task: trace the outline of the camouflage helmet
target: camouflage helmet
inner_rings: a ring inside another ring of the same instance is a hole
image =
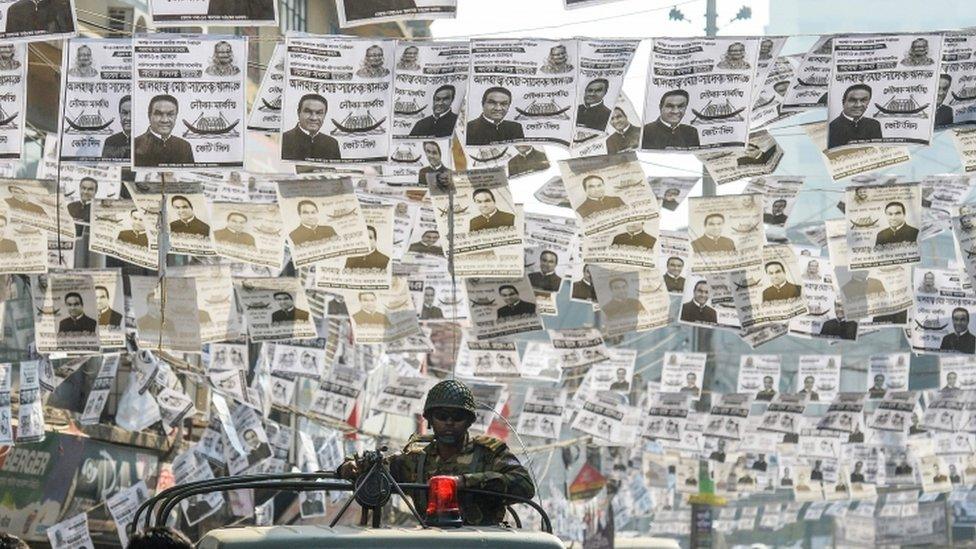
[[[438,383],[429,390],[424,406],[423,416],[429,420],[429,412],[434,409],[442,408],[457,409],[468,411],[473,422],[475,416],[476,404],[471,390],[462,382],[452,379],[448,379]]]

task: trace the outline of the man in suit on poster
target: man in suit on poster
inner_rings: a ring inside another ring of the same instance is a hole
[[[111,308],[110,296],[107,287],[99,285],[95,287],[96,302],[96,306],[98,314],[98,325],[105,326],[116,329],[121,326],[123,319],[123,315],[119,312]]]
[[[422,146],[428,163],[428,165],[421,168],[418,173],[418,185],[427,186],[431,183],[427,180],[431,174],[445,174],[450,170],[442,164],[442,153],[439,144],[434,141],[424,141]]]
[[[882,139],[881,125],[877,120],[864,116],[870,103],[872,95],[872,88],[865,84],[854,84],[846,89],[842,97],[842,114],[829,123],[828,132],[828,149],[834,148],[853,143],[878,140]]]
[[[83,302],[81,295],[76,292],[68,292],[63,299],[69,316],[60,321],[58,329],[58,333],[92,333],[96,332],[97,324],[95,320],[84,313]]]
[[[972,354],[976,353],[976,337],[969,330],[969,323],[970,317],[968,309],[958,307],[953,310],[951,315],[953,327],[953,332],[944,336],[941,342],[940,350],[951,351],[968,354]]]
[[[497,320],[499,320],[527,315],[534,315],[536,311],[535,304],[521,300],[518,289],[515,286],[506,284],[499,287],[499,294],[506,303],[496,311]]]
[[[524,139],[523,127],[519,122],[505,120],[512,103],[512,95],[510,90],[502,87],[490,87],[484,92],[482,100],[482,114],[476,119],[468,122],[466,128],[466,144],[470,146],[481,146],[507,142]]]
[[[248,219],[244,213],[233,211],[227,214],[225,228],[214,231],[214,238],[215,242],[236,246],[255,247],[256,243],[253,236],[245,231],[245,229]]]
[[[479,214],[469,220],[469,232],[475,232],[483,230],[500,228],[505,227],[514,227],[515,218],[514,214],[502,211],[497,208],[496,200],[494,195],[490,189],[484,188],[480,188],[472,191],[472,200],[479,210]]]
[[[345,264],[345,268],[350,269],[385,269],[389,263],[389,257],[378,250],[377,245],[377,233],[375,227],[367,224],[367,230],[369,237],[369,252],[361,256],[352,256],[347,258]]]
[[[898,201],[892,201],[887,204],[884,210],[888,220],[889,227],[877,232],[875,246],[883,246],[892,244],[907,243],[913,243],[917,242],[919,233],[918,229],[907,224],[905,220],[906,212],[904,204]]]
[[[586,194],[586,198],[576,210],[580,217],[585,218],[603,211],[625,207],[626,205],[620,197],[612,195],[606,195],[605,179],[597,174],[592,174],[583,178],[582,183],[583,190]]]
[[[619,107],[615,107],[610,117],[610,124],[614,131],[606,140],[606,145],[608,154],[614,154],[637,149],[639,145],[641,134],[641,130],[630,122],[625,112]]]
[[[67,205],[67,210],[74,220],[79,222],[88,223],[90,219],[91,204],[97,192],[98,182],[94,178],[88,177],[83,177],[79,183],[79,200],[72,202]]]
[[[283,291],[277,291],[272,295],[279,308],[279,310],[272,313],[271,323],[278,323],[302,321],[307,321],[309,318],[309,312],[295,307],[293,295],[289,292]]]
[[[137,208],[133,208],[130,212],[130,229],[123,230],[118,233],[116,239],[121,242],[136,246],[148,248],[149,244],[148,238],[143,219],[143,213]]]
[[[698,130],[690,125],[681,123],[689,104],[689,94],[686,90],[677,89],[664,92],[659,101],[659,116],[655,121],[645,125],[642,133],[641,148],[647,150],[661,150],[675,148],[691,148],[700,146]]]
[[[131,95],[127,94],[121,98],[118,105],[119,119],[122,127],[122,131],[111,135],[104,140],[101,156],[104,159],[129,159],[131,155]]]
[[[179,102],[173,95],[162,94],[153,97],[150,101],[148,109],[149,127],[146,132],[134,139],[133,145],[134,165],[138,167],[181,166],[192,165],[194,161],[193,151],[189,142],[172,134],[179,114]]]
[[[319,211],[318,206],[314,201],[305,199],[299,202],[297,208],[300,219],[300,225],[290,232],[289,236],[295,246],[299,247],[317,243],[337,236],[335,229],[328,225],[319,225],[318,218]]]
[[[177,218],[169,223],[170,233],[194,236],[206,238],[210,236],[210,226],[196,217],[192,204],[187,197],[180,195],[172,195],[170,202],[171,208],[177,212]]]
[[[451,110],[455,98],[456,88],[450,84],[445,84],[436,89],[432,98],[431,108],[432,114],[419,120],[410,131],[409,137],[428,138],[432,137],[439,138],[444,138],[452,136],[457,123],[458,115]]]
[[[709,297],[709,287],[707,281],[703,280],[699,280],[695,285],[693,289],[693,296],[692,300],[682,305],[680,319],[685,322],[704,323],[717,323],[717,314],[714,308],[707,305]]]
[[[299,101],[297,110],[298,120],[295,127],[282,133],[281,156],[282,160],[306,161],[311,160],[342,160],[338,142],[334,137],[320,133],[328,110],[328,102],[323,96],[313,93],[302,95]]]
[[[786,300],[799,298],[801,294],[801,290],[800,286],[789,282],[787,278],[784,266],[780,261],[773,261],[765,264],[765,271],[770,280],[771,285],[763,290],[762,299],[764,303],[774,301]]]
[[[727,237],[722,236],[725,220],[725,216],[720,213],[711,213],[705,216],[703,225],[705,234],[691,242],[694,253],[736,252],[734,241]]]
[[[609,81],[603,78],[598,78],[589,82],[584,89],[583,103],[577,107],[576,126],[602,132],[606,130],[609,119],[612,111],[604,104],[604,99],[609,89]]]

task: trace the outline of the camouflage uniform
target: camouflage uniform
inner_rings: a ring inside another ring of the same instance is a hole
[[[529,474],[502,440],[488,436],[467,437],[461,452],[446,460],[440,458],[432,435],[415,435],[408,441],[403,453],[390,457],[390,471],[398,482],[416,482],[425,483],[434,475],[463,476],[464,487],[487,490],[527,498],[534,497],[535,488]],[[459,492],[459,502],[465,525],[497,525],[503,521],[505,514],[504,499]],[[421,514],[425,512],[427,503],[426,492],[417,491],[411,495]]]

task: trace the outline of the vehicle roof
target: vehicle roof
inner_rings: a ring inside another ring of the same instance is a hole
[[[514,549],[563,549],[563,545],[557,537],[546,533],[496,527],[465,527],[452,529],[409,527],[368,528],[347,526],[328,527],[321,525],[302,525],[297,526],[245,527],[217,529],[209,532],[198,542],[197,547],[204,549],[251,549],[281,546],[290,549],[300,549],[306,547],[327,548],[331,547],[354,548],[396,547],[400,549],[431,549],[437,542],[443,547],[466,549],[471,548],[503,547]]]

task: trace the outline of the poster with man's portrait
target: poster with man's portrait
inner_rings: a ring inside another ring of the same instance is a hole
[[[691,273],[719,273],[759,266],[762,260],[765,235],[762,214],[763,203],[761,194],[743,194],[708,197],[694,197],[689,199],[689,223],[688,232],[691,239],[692,253]]]
[[[279,270],[283,267],[285,234],[279,204],[265,204],[249,202],[240,203],[224,202],[211,202],[212,240],[215,254],[229,259]]]
[[[833,40],[833,56],[828,98],[828,150],[873,144],[894,144],[909,143],[927,145],[931,141],[936,111],[935,102],[939,80],[942,43],[942,34],[837,35]]]
[[[631,221],[620,227],[591,236],[584,237],[582,243],[582,261],[589,265],[602,265],[607,267],[628,269],[633,268],[649,269],[662,266],[657,263],[660,249],[659,216],[645,221]]]
[[[576,86],[575,124],[574,145],[582,143],[591,138],[605,134],[610,126],[610,120],[622,89],[624,78],[639,44],[637,40],[607,40],[581,39],[578,44],[579,76]]]
[[[786,245],[766,245],[763,249],[763,260],[761,266],[731,272],[730,276],[733,286],[733,297],[742,328],[750,328],[757,325],[788,321],[807,312],[806,303],[802,295],[802,284],[797,266],[796,256],[792,248]]]
[[[798,383],[795,392],[810,402],[832,402],[839,391],[841,363],[841,355],[800,355],[797,376]]]
[[[568,147],[573,139],[575,114],[573,110],[577,104],[578,44],[576,40],[506,39],[476,39],[471,41],[471,71],[475,76],[468,87],[465,127],[465,146],[470,147],[495,147],[521,143],[541,144],[550,143]]]
[[[406,277],[393,277],[389,289],[379,290],[356,290],[344,289],[340,292],[344,299],[352,322],[354,339],[357,344],[389,343],[420,335],[421,331],[408,286]]]
[[[389,290],[391,285],[393,236],[393,223],[394,207],[390,205],[363,205],[361,209],[369,239],[369,249],[367,253],[333,258],[315,263],[315,288],[322,290],[347,289],[364,290]]]
[[[424,376],[410,376],[400,375],[392,378],[383,389],[379,397],[375,399],[371,409],[375,411],[410,417],[423,412],[423,405],[427,392],[436,382],[435,378]]]
[[[976,52],[976,34],[969,31],[943,33],[942,54],[935,101],[934,129],[944,129],[950,126],[969,123],[976,119],[976,107],[973,102],[975,90],[966,76],[970,70],[968,64]]]
[[[19,160],[23,152],[23,138],[26,119],[27,63],[27,45],[23,43],[0,43],[0,159],[9,160]]]
[[[911,157],[908,147],[889,144],[882,146],[861,146],[832,151],[827,151],[827,139],[828,125],[823,122],[804,123],[800,126],[821,151],[824,163],[833,180],[838,181],[847,178],[882,170],[887,170],[894,166],[909,162]]]
[[[562,425],[562,416],[566,405],[567,395],[565,389],[554,387],[531,386],[528,390],[522,409],[518,417],[517,430],[524,435],[548,439],[559,440]]]
[[[109,39],[76,38],[67,42],[62,67],[62,110],[59,122],[61,140],[60,147],[60,161],[67,164],[75,163],[128,164],[131,158],[132,84],[132,40],[119,38]]]
[[[244,26],[249,27],[278,25],[278,4],[273,0],[250,0],[246,1],[224,0],[207,0],[202,2],[191,0],[150,0],[149,5],[153,25],[158,28],[200,25],[207,26],[211,25]]]
[[[236,305],[234,297],[231,268],[227,265],[184,265],[167,268],[167,276],[192,278],[196,281],[197,313],[200,329],[201,343],[210,343],[228,340],[237,340],[242,334],[242,319]]]
[[[766,176],[751,179],[744,190],[745,194],[754,193],[763,194],[763,223],[775,227],[785,227],[800,190],[804,183],[804,176]]]
[[[196,280],[192,278],[172,277],[159,278],[154,276],[129,276],[132,299],[130,303],[133,316],[135,320],[140,348],[151,349],[165,349],[199,354],[202,345],[201,334],[201,313],[197,299]]]
[[[520,209],[516,208],[504,169],[500,168],[450,173],[448,187],[432,187],[429,192],[436,214],[437,225],[441,234],[449,234],[449,217],[454,218],[454,253],[459,255],[491,249],[522,244],[524,236],[524,220]]]
[[[465,280],[472,323],[469,334],[477,340],[484,340],[530,332],[543,329],[542,323],[537,310],[535,293],[526,275],[520,278],[496,280],[469,278]]]
[[[64,201],[59,201],[56,195],[58,191],[56,182],[52,180],[6,179],[0,185],[0,206],[7,210],[11,221],[24,226],[38,228],[53,237],[60,231],[60,237],[65,240],[75,240],[75,230],[73,220]]]
[[[737,309],[735,305],[733,291],[734,285],[731,279],[731,273],[719,273],[704,275],[697,275],[692,273],[687,276],[678,317],[679,323],[711,328],[721,327],[740,330],[741,326]]]
[[[281,160],[289,163],[322,164],[377,162],[385,161],[389,155],[395,48],[394,40],[341,37],[306,37],[290,35],[286,37],[285,72],[285,90],[282,104],[281,137]]]
[[[94,288],[94,299],[95,309],[93,318],[97,321],[100,346],[104,348],[116,348],[125,346],[125,297],[123,291],[123,283],[121,271],[116,269],[95,270],[75,270],[71,273],[90,277]]]
[[[570,202],[579,219],[584,238],[611,231],[621,231],[627,224],[655,219],[659,217],[659,203],[646,183],[644,172],[634,152],[614,155],[571,159],[558,162]]]
[[[921,190],[918,184],[903,185],[861,186],[848,188],[845,194],[845,214],[848,225],[847,234],[849,268],[856,269],[916,263],[920,262],[919,229],[922,219]]]
[[[370,252],[369,236],[358,199],[355,195],[352,181],[347,176],[335,179],[318,178],[313,180],[296,180],[280,181],[278,185],[279,203],[283,219],[289,219],[284,228],[289,237],[292,259],[296,267],[302,267],[336,257],[362,254]]]
[[[347,28],[393,21],[431,20],[448,18],[452,19],[456,17],[457,9],[457,0],[335,0],[341,28]]]
[[[659,250],[657,261],[658,268],[662,272],[666,290],[673,295],[682,295],[684,291],[691,254],[690,240],[684,231],[661,231]]]
[[[910,353],[888,353],[886,354],[874,354],[869,357],[868,380],[868,398],[873,399],[883,399],[888,391],[908,391],[909,385]]]
[[[743,148],[747,141],[759,51],[759,40],[755,38],[654,38],[645,97],[641,151],[692,151],[721,148]]]
[[[455,371],[457,375],[478,379],[483,379],[503,381],[521,377],[519,353],[516,344],[511,341],[465,341],[461,346]]]
[[[740,362],[736,393],[753,393],[753,398],[757,401],[771,402],[779,393],[779,386],[781,371],[781,355],[755,354],[749,354],[740,356]]]
[[[962,264],[970,282],[976,281],[976,211],[960,211],[960,214],[952,217],[950,222],[957,250],[956,256]]]
[[[244,312],[250,341],[264,341],[284,339],[307,339],[316,337],[315,327],[309,311],[308,299],[299,279],[280,277],[270,278],[235,279],[234,283],[237,300]]]
[[[67,210],[77,225],[90,225],[92,204],[95,199],[118,198],[122,187],[120,167],[107,164],[90,165],[70,164],[63,164],[60,170],[60,191],[62,195],[61,200],[67,202]],[[39,167],[39,177],[57,179],[57,161],[53,159],[45,159]]]
[[[19,42],[49,41],[74,37],[77,33],[76,12],[74,0],[49,1],[41,3],[30,0],[8,0],[0,4],[0,21],[3,25],[0,35],[0,40],[10,40],[15,39]]]
[[[661,365],[661,393],[682,393],[696,399],[701,396],[702,384],[705,378],[705,366],[708,356],[704,353],[690,353],[669,351],[664,353]]]
[[[274,47],[253,102],[247,124],[249,130],[259,131],[266,134],[278,134],[281,130],[281,114],[284,86],[284,63],[285,47],[283,43],[277,43]]]
[[[789,331],[791,335],[803,337],[856,341],[858,334],[859,322],[846,317],[842,300],[833,284],[833,270],[829,259],[817,256],[801,256],[798,263],[802,285],[802,294],[807,306],[807,313],[793,318],[789,321]]]
[[[37,275],[31,277],[31,294],[34,312],[34,328],[36,345],[38,352],[46,353],[57,352],[80,353],[97,351],[100,345],[96,309],[96,301],[92,277],[72,274]]]
[[[971,314],[976,314],[976,298],[973,294],[968,276],[957,270],[926,269],[915,269],[915,279],[912,287],[914,298],[914,309],[908,333],[913,350],[925,352],[959,354],[976,355],[976,324],[972,323]]]
[[[444,140],[453,136],[462,103],[466,93],[470,58],[470,51],[468,42],[431,42],[403,41],[397,43],[394,88],[395,97],[392,118],[392,138],[397,142],[402,140],[416,143],[422,140]],[[394,161],[402,161],[394,153]]]
[[[169,243],[168,254],[177,255],[212,256],[216,255],[213,245],[209,202],[205,198],[198,185],[193,184],[183,193],[177,192],[165,195],[166,225],[168,229]]]
[[[469,318],[468,302],[465,291],[465,286],[461,284],[452,287],[450,275],[446,272],[425,270],[412,275],[408,280],[409,289],[413,297],[417,314],[420,321],[427,322],[451,322]]]
[[[901,313],[910,307],[912,302],[911,267],[906,265],[895,265],[886,267],[879,267],[863,270],[850,270],[845,267],[835,267],[835,284],[839,289],[846,317],[852,320],[858,320],[873,316],[872,321],[877,321],[879,316]],[[906,320],[902,317],[900,324],[904,325]]]
[[[163,33],[135,37],[133,43],[133,73],[135,82],[132,107],[133,114],[131,155],[133,169],[137,171],[211,169],[240,169],[244,168],[245,84],[247,69],[247,38],[243,36],[197,35],[169,35]]]
[[[621,335],[626,333],[648,331],[668,324],[670,300],[663,278],[657,269],[623,270],[613,270],[598,266],[592,266],[591,270],[594,287],[605,323],[601,327],[607,336]]]
[[[88,250],[110,256],[144,268],[156,270],[159,264],[158,242],[154,217],[139,207],[131,200],[111,200],[95,199],[93,203],[91,218],[91,233]]]
[[[963,390],[971,390],[976,387],[976,357],[963,355],[942,355],[938,357],[939,367],[939,382],[938,387],[940,391],[949,392]]]
[[[699,177],[674,176],[666,177],[658,177],[650,176],[647,180],[654,194],[659,200],[661,208],[672,212],[676,211],[678,207],[684,200],[699,181]]]

